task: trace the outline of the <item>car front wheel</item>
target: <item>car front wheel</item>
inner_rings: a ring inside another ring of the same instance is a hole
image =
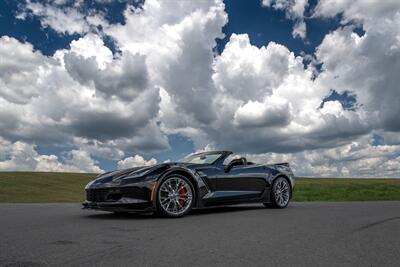
[[[194,190],[192,185],[190,181],[186,177],[179,175],[171,175],[162,181],[158,188],[157,197],[157,213],[164,217],[180,217],[185,215],[191,210],[194,197]]]

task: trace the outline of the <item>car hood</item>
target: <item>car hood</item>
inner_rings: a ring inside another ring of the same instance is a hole
[[[155,169],[161,167],[158,165],[155,165],[151,166],[143,166],[126,169],[120,170],[116,170],[104,173],[99,175],[95,177],[95,183],[105,183],[114,182],[118,180],[122,179],[126,177],[142,176],[149,172],[150,170]]]
[[[197,167],[203,165],[178,162],[171,162],[167,163],[162,163],[154,165],[148,166],[143,166],[126,169],[107,172],[99,175],[94,178],[93,184],[117,183],[124,179],[128,179],[144,177],[153,173],[160,169],[166,169],[173,166],[178,166],[190,169],[194,169]]]

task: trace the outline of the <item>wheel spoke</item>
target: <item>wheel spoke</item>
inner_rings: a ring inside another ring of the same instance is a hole
[[[170,181],[167,181],[166,184],[167,187],[166,188],[170,193],[173,192],[173,189],[171,184]]]
[[[169,201],[166,207],[164,208],[167,210],[171,209],[170,208],[171,202],[173,201]]]
[[[178,180],[175,185],[175,191],[177,191],[181,188],[179,186],[181,185],[181,181],[179,180]]]
[[[179,210],[178,211],[179,207],[177,206],[179,206],[176,200],[172,202],[174,202],[174,211],[177,213]]]
[[[182,206],[178,200],[175,200],[176,205],[177,209],[177,211],[180,211],[178,210],[182,208]]]

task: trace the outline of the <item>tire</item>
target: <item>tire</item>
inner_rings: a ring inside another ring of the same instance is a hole
[[[287,207],[290,201],[291,195],[291,187],[289,182],[286,178],[282,177],[278,177],[273,183],[270,194],[270,203],[264,203],[265,206],[273,208],[282,209]]]
[[[173,174],[162,180],[157,189],[156,196],[156,211],[159,216],[163,217],[167,217],[176,218],[181,217],[189,213],[192,208],[195,195],[194,187],[189,179],[181,175]]]

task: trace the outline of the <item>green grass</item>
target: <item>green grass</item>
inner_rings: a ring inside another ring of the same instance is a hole
[[[17,203],[59,202],[80,202],[84,200],[84,187],[96,174],[60,173],[26,172],[0,172],[0,202]],[[298,178],[294,196],[294,201],[366,201],[389,200],[400,200],[400,179],[346,179]]]
[[[84,187],[96,174],[63,173],[28,172],[0,172],[0,202],[21,203],[44,202],[79,202],[83,201],[85,197],[84,192]]]
[[[327,178],[298,178],[294,194],[294,201],[373,201],[396,200],[400,200],[400,179],[361,179]]]

